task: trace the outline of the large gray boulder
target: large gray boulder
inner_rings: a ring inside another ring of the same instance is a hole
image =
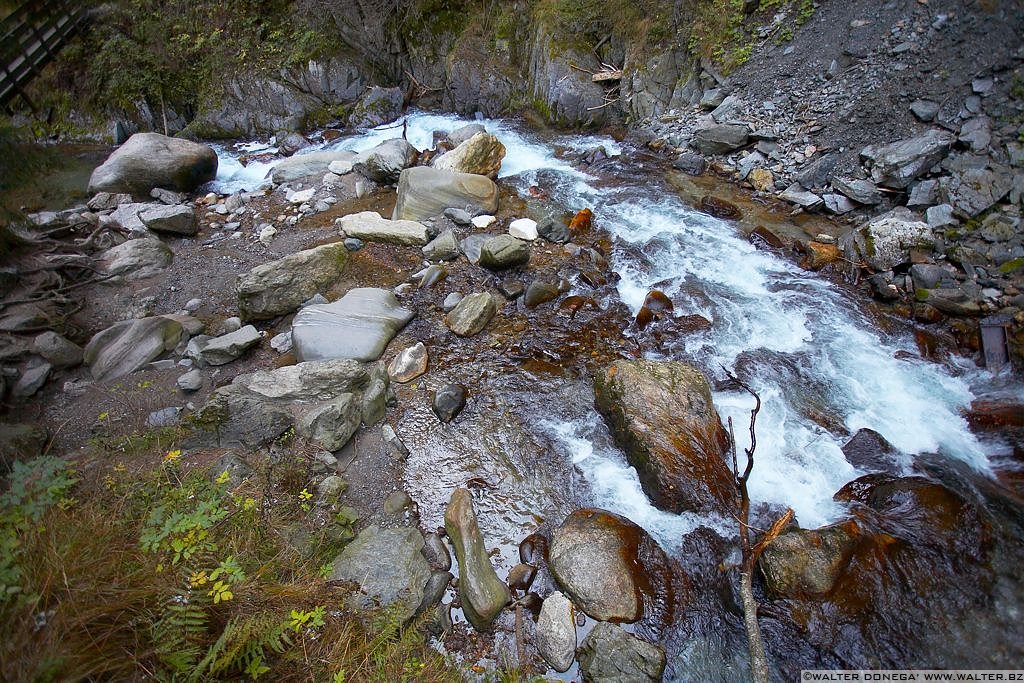
[[[689,145],[702,154],[707,155],[724,154],[743,147],[749,142],[749,130],[746,125],[738,124],[721,124],[699,129],[695,132]]]
[[[415,163],[418,154],[416,149],[405,140],[401,138],[395,138],[381,143],[369,150],[359,153],[353,162],[353,170],[367,178],[381,184],[391,184],[397,182],[402,171]]]
[[[860,228],[844,236],[841,245],[853,259],[861,259],[878,272],[886,271],[910,261],[910,249],[932,250],[935,246],[935,239],[933,231],[927,224],[919,220],[910,212],[903,207],[876,218]]]
[[[195,212],[191,206],[183,205],[164,205],[151,207],[139,214],[140,220],[146,227],[154,232],[188,236],[195,235],[198,231],[198,223]]]
[[[305,301],[340,277],[346,263],[348,253],[343,243],[338,242],[291,254],[281,259],[256,267],[240,278],[237,287],[240,311],[244,319],[255,320],[268,319],[293,312]]]
[[[366,90],[354,107],[348,119],[349,125],[356,128],[370,128],[394,121],[401,116],[404,97],[402,90],[396,87],[387,88],[372,86]]]
[[[113,380],[138,370],[162,354],[175,348],[182,336],[182,327],[179,322],[163,316],[145,318],[118,322],[93,336],[84,350],[84,363],[90,367],[92,377],[99,381]]]
[[[453,493],[445,513],[444,524],[455,551],[459,569],[459,594],[466,617],[479,632],[487,630],[501,609],[511,601],[511,595],[508,588],[498,577],[491,563],[476,518],[469,489],[457,488]]]
[[[170,266],[173,259],[173,251],[158,238],[149,237],[129,240],[109,249],[97,256],[100,270],[107,275],[119,275],[128,280],[144,279],[160,274]]]
[[[406,220],[391,220],[381,217],[379,213],[372,211],[364,211],[345,216],[337,220],[337,224],[345,236],[357,238],[365,241],[389,243],[404,246],[425,246],[429,240],[428,230],[423,224],[416,221]]]
[[[646,531],[624,517],[600,509],[581,509],[569,515],[552,535],[548,561],[549,569],[561,587],[585,613],[600,621],[635,622],[643,616],[644,601],[655,597],[645,591],[672,590],[664,585],[658,585],[656,578],[670,575],[668,557]]]
[[[570,668],[576,657],[577,637],[572,602],[556,590],[544,600],[536,627],[538,649],[543,658],[555,671],[564,672]]]
[[[498,175],[506,150],[503,144],[493,135],[482,132],[476,134],[450,151],[434,159],[432,166],[437,169],[488,176],[493,179]]]
[[[893,188],[904,189],[916,178],[922,175],[944,159],[955,140],[955,136],[935,129],[931,129],[919,136],[887,144],[870,145],[862,150],[861,157],[870,167],[872,179],[877,184]]]
[[[676,513],[687,511],[728,513],[736,510],[736,490],[732,474],[725,460],[729,440],[713,404],[709,383],[699,370],[683,362],[638,360],[632,361],[620,360],[613,363],[595,376],[595,406],[608,423],[613,435],[626,452],[627,459],[637,470],[643,489],[656,507]]]
[[[392,219],[421,220],[439,215],[447,208],[453,207],[468,210],[471,214],[494,213],[498,206],[498,189],[494,182],[484,176],[439,170],[429,167],[413,167],[401,172],[397,190],[397,200]]]
[[[445,321],[449,328],[456,334],[463,337],[472,336],[482,331],[497,311],[497,302],[494,296],[486,292],[472,294],[464,297],[446,317]]]
[[[480,265],[491,270],[501,270],[527,264],[531,255],[529,243],[506,234],[492,237],[482,244],[479,261]]]
[[[1013,175],[1007,167],[996,167],[994,171],[987,168],[965,170],[942,178],[939,182],[939,194],[943,202],[952,206],[955,214],[965,219],[971,219],[989,209],[1007,195],[1013,187]]]
[[[401,622],[412,618],[423,597],[423,590],[431,575],[429,566],[421,553],[423,538],[419,531],[413,528],[381,529],[375,525],[363,530],[356,539],[349,544],[334,561],[329,579],[333,581],[351,581],[359,586],[359,590],[349,593],[350,599],[357,609],[389,608]]]
[[[281,184],[308,177],[322,178],[333,162],[351,162],[357,156],[354,152],[347,150],[326,151],[297,154],[279,162],[272,168],[271,179],[275,184]]]
[[[659,646],[648,642],[626,631],[622,627],[606,623],[598,623],[581,644],[579,655],[580,669],[584,679],[593,683],[655,683],[661,681],[667,661],[664,650]]]
[[[390,290],[375,288],[355,288],[334,303],[306,306],[296,315],[292,325],[292,339],[297,358],[301,361],[306,361],[348,358],[365,361],[378,360],[391,339],[415,316],[413,311],[403,308]]]
[[[216,177],[218,162],[216,154],[209,146],[182,139],[168,137],[157,133],[135,133],[101,165],[94,170],[89,180],[88,191],[90,195],[100,192],[129,193],[141,197],[148,197],[152,189],[156,187],[186,192],[192,191]]]

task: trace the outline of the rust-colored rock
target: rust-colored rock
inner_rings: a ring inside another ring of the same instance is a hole
[[[719,218],[735,220],[741,218],[742,214],[739,208],[734,204],[718,197],[709,195],[702,197],[700,203],[701,210],[711,215]]]
[[[972,429],[981,430],[998,429],[1004,427],[1024,427],[1024,404],[1014,398],[999,399],[984,398],[973,401],[966,417]]]
[[[816,271],[842,259],[842,251],[834,244],[827,244],[814,241],[810,241],[805,244],[806,254],[805,258],[801,261],[800,266],[803,268]]]
[[[577,234],[586,232],[590,230],[592,226],[593,213],[589,208],[585,208],[576,213],[569,224],[569,229],[572,234]]]
[[[643,330],[653,321],[658,320],[671,319],[674,308],[674,305],[669,297],[659,290],[651,290],[646,296],[643,305],[636,315],[635,322],[639,330]]]
[[[764,226],[758,226],[748,235],[748,240],[756,247],[760,249],[772,249],[779,250],[784,249],[785,245],[780,237]]]
[[[732,474],[725,460],[729,440],[713,404],[708,381],[698,369],[681,362],[633,361],[618,360],[595,377],[595,405],[605,418],[631,464],[637,469],[643,489],[656,507],[676,513],[687,511],[730,513],[736,509],[737,494]]]
[[[770,170],[762,168],[755,168],[750,173],[747,179],[756,191],[763,192],[769,192],[774,190],[775,178]]]

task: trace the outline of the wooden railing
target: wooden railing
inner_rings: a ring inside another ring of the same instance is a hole
[[[29,0],[0,22],[0,106],[9,109],[10,102],[19,95],[30,107],[34,108],[24,91],[25,87],[59,51],[84,22],[86,14],[80,3],[67,0]]]

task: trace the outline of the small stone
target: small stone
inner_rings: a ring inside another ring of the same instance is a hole
[[[486,228],[493,224],[497,219],[492,215],[484,214],[472,218],[472,225],[480,229]]]
[[[504,278],[498,285],[499,292],[508,300],[514,300],[523,295],[526,288],[522,282],[514,278]]]
[[[426,347],[422,342],[418,343],[402,351],[388,364],[388,374],[392,380],[401,383],[407,383],[423,375],[428,369],[428,352]]]
[[[383,506],[384,512],[388,514],[396,514],[412,506],[412,500],[406,491],[397,491],[390,494],[385,500]]]
[[[466,401],[466,389],[460,385],[454,384],[449,384],[436,391],[432,404],[432,409],[435,414],[442,423],[449,423],[461,412],[465,405]]]
[[[566,672],[575,660],[577,640],[572,602],[561,593],[556,591],[544,600],[536,626],[538,648],[545,661],[557,672]]]
[[[322,480],[316,487],[317,505],[332,505],[348,487],[348,483],[341,477],[337,475],[331,475]]]
[[[357,251],[363,248],[364,243],[361,239],[352,237],[348,237],[343,240],[344,245],[347,251],[353,252]]]
[[[240,318],[236,316],[235,316],[224,319],[218,329],[218,334],[223,335],[238,331],[242,328],[242,322]]]
[[[281,354],[287,353],[293,348],[292,332],[288,330],[275,335],[270,341],[271,348]]]
[[[265,225],[260,231],[258,235],[258,241],[265,245],[269,245],[273,238],[278,233],[277,229],[270,225]]]
[[[948,204],[940,204],[940,205],[929,207],[926,211],[926,220],[928,225],[933,229],[937,229],[945,227],[958,225],[959,221],[953,216],[953,208]]]
[[[445,321],[449,328],[458,336],[467,337],[475,335],[482,331],[497,311],[497,302],[493,296],[487,292],[472,294],[463,298],[455,308],[446,316]]]
[[[513,237],[528,241],[536,240],[538,236],[537,224],[534,220],[527,218],[521,218],[511,222],[508,229],[508,234]]]
[[[157,428],[174,426],[180,423],[180,415],[183,409],[180,407],[170,407],[151,412],[146,419],[146,426]]]
[[[940,107],[938,103],[928,100],[916,100],[910,106],[911,111],[916,118],[923,122],[930,122],[934,120],[939,111]]]
[[[454,292],[446,296],[442,303],[442,308],[446,313],[451,311],[462,301],[463,297],[460,293]]]
[[[401,440],[393,428],[386,424],[382,426],[382,436],[384,443],[390,447],[393,453],[401,459],[403,459],[409,455],[409,450]]]
[[[450,219],[458,225],[467,226],[473,224],[473,217],[465,210],[458,208],[451,207],[444,211],[444,215]]]
[[[200,370],[196,369],[188,372],[179,377],[176,383],[179,389],[185,392],[189,393],[197,391],[202,387],[203,381],[203,377]]]

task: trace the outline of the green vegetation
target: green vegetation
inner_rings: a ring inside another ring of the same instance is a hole
[[[674,37],[678,25],[674,2],[670,0],[538,0],[533,7],[533,20],[549,27],[555,35],[587,44],[591,47],[603,39],[612,35],[635,41],[647,41],[658,43]]]
[[[713,60],[727,74],[745,63],[751,56],[760,38],[754,29],[759,26],[771,23],[774,17],[781,14],[783,18],[767,34],[778,45],[792,40],[794,27],[803,26],[813,15],[815,8],[813,0],[761,0],[751,19],[745,15],[745,0],[694,0],[692,27],[688,42],[689,49],[699,57]]]
[[[6,493],[0,496],[0,678],[7,680],[123,680],[143,678],[165,681],[255,680],[374,681],[456,681],[459,676],[425,641],[417,623],[406,627],[386,611],[360,616],[344,611],[345,589],[326,585],[324,567],[352,535],[356,516],[350,509],[308,505],[311,467],[299,445],[270,459],[267,453],[250,453],[255,475],[242,482],[202,462],[202,453],[187,455],[167,441],[169,433],[95,442],[79,462],[78,472],[64,460],[50,456],[15,464]]]

